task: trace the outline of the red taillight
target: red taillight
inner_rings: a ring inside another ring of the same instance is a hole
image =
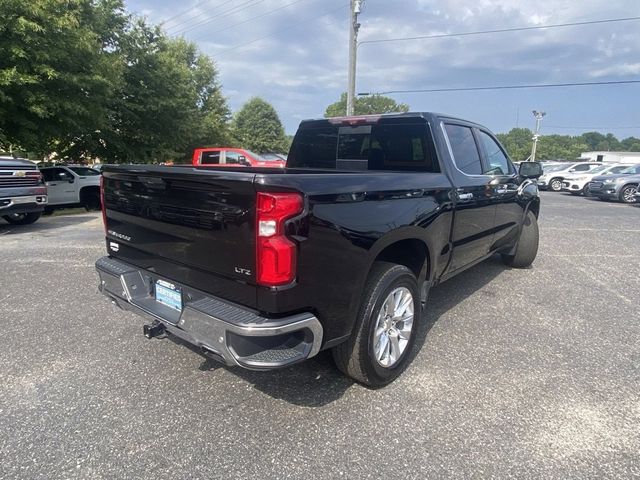
[[[286,237],[284,229],[285,221],[303,211],[303,200],[301,195],[296,193],[257,193],[256,258],[257,283],[264,286],[274,286],[288,284],[294,280],[296,273],[296,245]]]
[[[101,207],[103,222],[105,232],[105,236],[107,233],[107,226],[106,209],[105,205],[104,184],[104,177],[105,176],[101,175],[100,180],[100,197]]]

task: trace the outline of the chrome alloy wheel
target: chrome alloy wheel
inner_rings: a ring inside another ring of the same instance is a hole
[[[410,339],[414,317],[414,301],[411,291],[405,287],[398,287],[387,296],[380,310],[377,321],[373,338],[374,354],[377,363],[386,368],[394,366],[405,351]]]
[[[637,190],[637,187],[631,186],[627,187],[625,187],[622,192],[622,195],[624,203],[635,203],[636,201],[635,194]]]

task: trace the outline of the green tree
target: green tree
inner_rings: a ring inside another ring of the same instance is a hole
[[[532,139],[533,133],[530,129],[524,128],[514,128],[505,134],[497,134],[497,137],[502,144],[506,149],[512,159],[516,161],[520,161],[524,160],[530,156],[532,145]]]
[[[569,160],[579,158],[582,152],[596,150],[623,151],[621,150],[640,151],[640,139],[632,137],[619,141],[612,133],[604,134],[597,132],[588,132],[578,136],[562,135],[541,135],[538,142],[536,158],[542,160],[562,159]],[[506,133],[496,135],[514,160],[524,160],[529,157],[531,149],[532,133],[529,129],[515,128]]]
[[[122,2],[117,0],[0,0],[0,14],[3,20],[0,24],[0,141],[5,149],[10,145],[41,153],[47,153],[56,146],[58,140],[70,132],[80,132],[98,129],[106,120],[108,113],[106,106],[107,100],[114,94],[111,79],[119,75],[113,61],[118,38],[127,21]]]
[[[398,103],[390,97],[379,95],[368,95],[370,96],[356,97],[354,103],[354,113],[357,115],[378,114],[400,112],[409,112],[409,105]],[[347,93],[342,93],[340,100],[332,104],[327,107],[324,115],[326,118],[343,116],[346,115]]]
[[[274,107],[264,100],[258,97],[253,97],[238,111],[233,120],[233,127],[236,138],[242,147],[261,153],[270,151],[279,152],[283,152],[288,151],[287,145],[288,145],[283,126]]]
[[[129,27],[120,40],[119,57],[121,77],[117,83],[115,95],[108,102],[108,120],[97,130],[88,132],[67,142],[69,147],[64,154],[69,157],[86,156],[97,156],[106,162],[156,162],[188,158],[193,148],[200,145],[224,143],[229,136],[228,124],[230,113],[217,79],[217,71],[210,58],[199,53],[195,45],[184,40],[168,38],[159,28],[147,25],[144,21],[136,20]]]

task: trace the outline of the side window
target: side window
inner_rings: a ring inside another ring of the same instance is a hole
[[[45,182],[49,182],[54,180],[54,169],[48,168],[50,169],[42,169],[41,172],[43,176]]]
[[[640,173],[640,165],[636,165],[634,168],[634,173],[636,174]]]
[[[202,152],[201,157],[201,164],[203,165],[218,164],[220,163],[220,152],[215,151],[209,152],[204,151],[206,152]]]
[[[492,137],[483,131],[480,131],[480,138],[483,145],[488,164],[488,170],[484,173],[491,175],[508,175],[512,172],[509,163],[509,161],[500,147]]]
[[[236,152],[226,151],[225,152],[225,163],[228,164],[239,164],[240,162],[239,158],[240,154]]]
[[[578,165],[571,170],[581,172],[588,171],[593,168],[594,168],[594,166],[586,164],[581,164],[583,165]]]
[[[458,169],[469,175],[482,175],[482,166],[480,158],[471,128],[464,126],[449,124],[445,124],[445,127],[454,158],[454,161]]]

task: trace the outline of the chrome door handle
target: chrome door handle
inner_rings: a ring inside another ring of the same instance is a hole
[[[474,195],[472,194],[474,193],[458,193],[457,196],[459,200],[465,201],[472,200]]]

